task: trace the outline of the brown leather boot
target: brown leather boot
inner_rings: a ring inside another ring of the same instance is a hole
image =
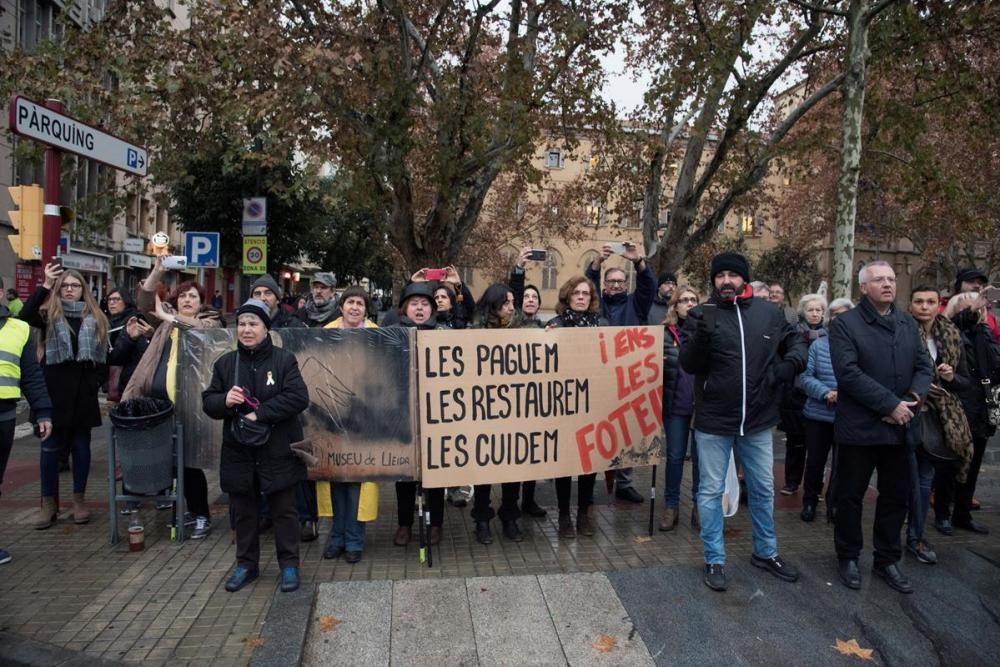
[[[399,526],[394,536],[394,544],[397,546],[406,546],[412,538],[412,529],[408,526]]]
[[[589,515],[589,511],[579,512],[577,516],[576,530],[579,535],[588,536],[593,536],[595,531],[594,530]]]
[[[86,508],[83,493],[73,493],[73,511],[72,509],[74,524],[85,524],[89,522],[90,516],[89,510]]]
[[[659,524],[659,530],[665,532],[672,531],[678,525],[679,517],[678,510],[675,508],[666,508],[662,518]]]
[[[429,539],[430,545],[434,546],[439,545],[442,539],[442,527],[438,526],[431,526],[430,529]]]
[[[576,532],[573,526],[572,520],[569,514],[560,514],[558,521],[559,528],[558,529],[558,537],[564,539],[575,539],[576,535]]]
[[[41,505],[37,516],[33,524],[36,530],[41,530],[49,528],[54,524],[58,512],[58,508],[54,497],[43,497],[41,499]]]

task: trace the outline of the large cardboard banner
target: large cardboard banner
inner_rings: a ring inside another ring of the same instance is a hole
[[[411,352],[414,332],[405,328],[354,330],[326,329],[280,329],[271,333],[274,343],[296,354],[301,373],[309,389],[310,407],[302,414],[304,432],[319,463],[309,469],[310,478],[344,481],[385,481],[418,479],[419,469],[415,450],[416,430]],[[193,465],[210,468],[218,465],[223,422],[210,419],[201,410],[201,393],[210,383],[213,366],[218,357],[236,347],[234,330],[191,330],[182,334],[177,357],[177,413],[184,427],[184,438],[196,448]]]
[[[624,467],[651,465],[660,461],[663,442],[662,395],[663,327],[626,327],[453,331],[419,331],[417,337],[417,383],[422,486],[433,487],[534,480],[576,475]]]

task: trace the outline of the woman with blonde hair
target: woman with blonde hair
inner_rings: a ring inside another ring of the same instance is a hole
[[[665,316],[664,347],[663,364],[664,368],[663,405],[665,443],[665,487],[664,498],[666,509],[658,527],[662,531],[672,531],[679,522],[680,487],[683,474],[684,460],[691,440],[692,488],[692,504],[691,527],[698,527],[697,496],[699,485],[698,456],[695,443],[691,439],[690,423],[694,410],[694,377],[683,370],[679,363],[679,349],[687,337],[683,325],[689,310],[700,303],[702,299],[699,290],[689,285],[684,285],[673,291]]]
[[[21,312],[21,319],[40,330],[38,345],[47,385],[53,406],[53,436],[42,442],[40,461],[41,489],[41,508],[33,526],[39,530],[48,528],[54,523],[58,510],[58,468],[60,451],[68,450],[72,457],[73,487],[73,519],[76,524],[89,522],[89,513],[85,506],[85,494],[91,459],[91,429],[102,424],[98,396],[106,371],[109,323],[90,291],[82,275],[74,270],[64,270],[61,263],[48,263],[45,268],[45,279],[25,304]]]

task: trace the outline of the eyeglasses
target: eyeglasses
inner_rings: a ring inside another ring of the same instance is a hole
[[[80,283],[64,283],[61,285],[61,289],[82,289],[83,285]]]
[[[678,303],[686,303],[697,304],[699,300],[695,297],[685,297],[678,299]]]
[[[624,285],[627,281],[624,279],[606,279],[605,283],[609,285]]]
[[[112,296],[107,298],[107,302],[109,303],[122,301],[121,297],[116,296]]]

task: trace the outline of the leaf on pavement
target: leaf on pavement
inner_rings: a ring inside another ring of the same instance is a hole
[[[643,535],[639,535],[634,538],[634,542],[637,544],[643,544],[647,543],[652,542],[652,537]]]
[[[598,651],[603,653],[607,653],[617,647],[617,640],[612,635],[602,634],[592,645],[593,648]]]
[[[342,621],[332,616],[319,616],[320,631],[325,632],[330,632],[336,629],[336,628]]]
[[[831,646],[839,653],[846,656],[853,655],[868,661],[873,661],[873,649],[866,649],[861,647],[855,638],[848,641],[837,639],[835,645]]]
[[[263,646],[265,644],[265,640],[261,638],[257,637],[258,638],[246,638],[245,643],[249,646],[255,648]]]

